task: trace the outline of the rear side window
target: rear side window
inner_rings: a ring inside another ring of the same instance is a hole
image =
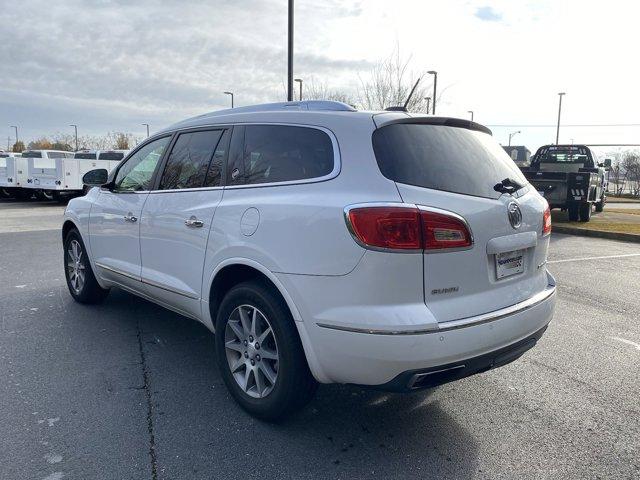
[[[97,157],[96,153],[82,153],[78,152],[79,153],[75,153],[74,159],[78,159],[95,160]]]
[[[331,140],[326,133],[318,129],[305,127],[274,125],[245,125],[244,144],[241,166],[230,162],[229,183],[234,184],[257,184],[292,181],[317,178],[325,176],[331,173],[334,167],[334,154]]]
[[[527,181],[513,161],[498,143],[487,133],[457,127],[421,124],[393,124],[377,129],[373,135],[373,147],[380,170],[385,177],[397,182],[432,189],[488,198],[498,198],[501,194],[492,188],[507,177],[522,186],[527,185]]]
[[[124,157],[124,153],[120,152],[101,152],[99,156],[100,161],[101,160],[122,160]]]
[[[209,166],[223,131],[219,130],[208,130],[180,134],[171,151],[162,176],[159,189],[178,189],[203,187]],[[218,174],[217,185],[208,185],[213,186],[219,185],[220,176]]]
[[[38,151],[24,151],[22,155],[23,157],[34,158],[42,158],[42,152]]]

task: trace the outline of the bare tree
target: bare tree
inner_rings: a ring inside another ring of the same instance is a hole
[[[361,107],[368,110],[381,110],[395,106],[403,106],[407,99],[412,88],[419,76],[412,73],[409,69],[411,57],[405,60],[401,56],[399,46],[391,55],[374,66],[370,78],[365,80],[361,78],[361,83],[358,93],[358,100]],[[425,97],[430,96],[431,87],[425,81],[422,77],[407,106],[407,110],[416,112],[421,111],[426,112],[427,107]]]
[[[14,143],[12,147],[12,151],[15,152],[19,153],[24,151],[25,150],[25,146],[23,142],[22,141],[18,141]]]
[[[356,103],[352,96],[345,92],[335,89],[330,88],[326,83],[318,81],[312,77],[305,83],[304,95],[303,99],[310,100],[330,100],[342,102],[351,105],[355,105]]]
[[[633,196],[640,197],[640,155],[635,152],[627,152],[624,156],[622,162],[622,168],[625,172],[625,180],[628,184],[630,192]]]

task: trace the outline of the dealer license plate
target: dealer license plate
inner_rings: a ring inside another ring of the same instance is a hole
[[[518,250],[514,251],[501,253],[495,255],[496,273],[497,279],[501,279],[507,277],[521,273],[524,271],[524,250]]]

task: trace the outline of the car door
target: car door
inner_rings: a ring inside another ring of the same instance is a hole
[[[137,290],[141,290],[140,277],[141,263],[140,258],[139,221],[144,203],[147,198],[154,176],[166,149],[170,142],[171,136],[166,136],[151,141],[141,146],[117,171],[108,189],[102,187],[91,209],[89,223],[89,236],[92,256],[99,275],[108,281]]]
[[[215,211],[223,195],[221,179],[222,166],[228,149],[230,130],[221,127],[180,132],[176,135],[171,150],[164,163],[161,174],[156,181],[156,187],[149,195],[143,209],[140,226],[140,239],[142,266],[141,275],[146,291],[150,296],[182,313],[199,319],[201,315],[202,278],[206,246]]]

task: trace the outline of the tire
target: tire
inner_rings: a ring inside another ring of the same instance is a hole
[[[13,197],[13,196],[10,192],[10,191],[4,188],[0,188],[0,198],[7,199],[9,199]]]
[[[568,216],[570,221],[575,222],[579,220],[579,206],[577,205],[573,204],[568,207]]]
[[[592,204],[588,202],[580,204],[580,208],[579,213],[581,223],[582,222],[589,222],[591,217],[592,209]]]
[[[50,191],[41,190],[37,191],[36,196],[38,200],[47,201],[53,200],[53,195],[51,191]]]
[[[33,191],[28,189],[19,188],[14,191],[14,198],[20,201],[25,201],[30,200],[33,194]]]
[[[600,201],[595,204],[595,210],[598,214],[599,213],[603,212],[606,201],[606,197],[607,196],[603,195],[600,200]]]
[[[276,421],[304,407],[312,398],[317,388],[317,383],[310,372],[294,321],[286,304],[279,294],[260,281],[251,281],[235,285],[225,296],[217,313],[215,342],[217,362],[224,381],[231,394],[244,410],[261,420]],[[244,313],[244,327],[241,317]]]
[[[76,229],[72,229],[66,236],[64,242],[64,268],[67,285],[70,293],[76,302],[87,304],[92,304],[101,303],[109,293],[109,289],[103,289],[98,283],[93,272],[87,255],[85,246],[79,233]],[[79,257],[78,261],[73,257]]]

